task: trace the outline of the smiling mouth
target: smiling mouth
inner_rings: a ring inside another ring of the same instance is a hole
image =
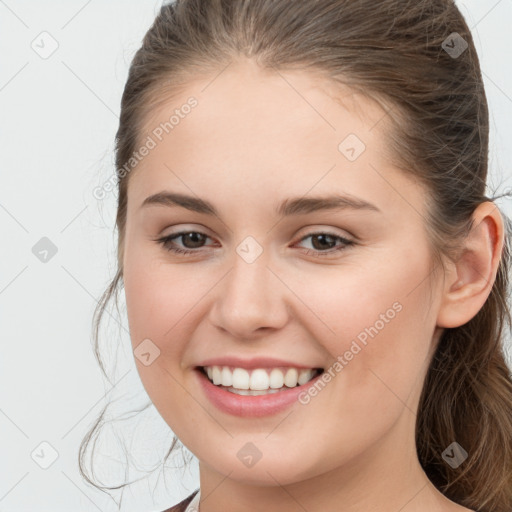
[[[324,371],[323,368],[312,368],[308,369],[288,367],[264,368],[247,369],[243,368],[227,366],[206,366],[197,368],[203,372],[212,384],[235,394],[252,396],[263,395],[280,392],[306,384]]]

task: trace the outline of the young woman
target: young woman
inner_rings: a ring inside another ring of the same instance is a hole
[[[512,508],[512,382],[502,346],[511,315],[507,301],[510,250],[508,222],[486,191],[488,164],[488,111],[479,62],[468,26],[452,0],[180,0],[163,6],[133,60],[122,100],[116,151],[118,190],[118,272],[100,304],[97,326],[106,303],[123,285],[135,361],[143,384],[157,410],[176,436],[199,460],[200,488],[172,510],[211,512],[250,511],[509,512]]]

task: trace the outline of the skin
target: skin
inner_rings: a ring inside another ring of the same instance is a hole
[[[498,210],[489,202],[475,210],[475,228],[459,261],[431,273],[434,264],[425,226],[425,193],[415,181],[388,163],[382,130],[386,129],[385,113],[374,101],[340,87],[335,90],[324,81],[302,72],[265,73],[251,61],[240,60],[219,74],[199,79],[147,116],[145,136],[192,95],[199,104],[144,158],[130,176],[123,260],[127,309],[133,348],[149,338],[161,353],[148,367],[135,359],[144,386],[160,414],[183,443],[198,457],[200,466],[201,512],[240,510],[265,511],[339,511],[420,512],[469,510],[448,500],[430,484],[417,459],[414,432],[418,403],[428,363],[443,328],[465,324],[479,311],[491,291],[503,245],[503,223]],[[350,348],[352,341],[398,301],[403,309],[306,405],[298,403],[281,413],[261,418],[240,418],[217,410],[204,395],[193,370],[202,360],[221,355],[270,356],[326,369]],[[340,209],[279,218],[273,208],[287,198],[331,194],[347,194],[370,202],[381,211]],[[192,195],[210,201],[220,213],[216,216],[190,211],[182,207],[155,205],[140,207],[146,197],[164,190]],[[175,255],[154,240],[183,230],[207,234],[202,247],[177,237],[175,246],[197,251],[194,255]],[[348,133],[357,134],[367,149],[352,163],[337,148]],[[250,265],[235,250],[250,235],[262,246],[263,253]],[[236,455],[248,441],[256,445],[263,457],[251,468],[244,466]],[[356,242],[329,256],[313,255],[344,245],[335,237],[323,245],[307,235],[327,232]]]

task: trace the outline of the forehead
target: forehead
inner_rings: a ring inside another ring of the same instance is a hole
[[[141,160],[131,178],[132,195],[138,195],[138,203],[146,196],[167,185],[180,188],[184,192],[209,192],[213,197],[226,190],[227,182],[238,197],[246,194],[256,201],[269,194],[280,191],[287,195],[304,194],[315,186],[317,191],[342,187],[349,193],[360,194],[377,186],[377,172],[389,168],[386,142],[383,135],[388,127],[386,113],[378,103],[346,86],[336,84],[318,75],[299,70],[283,72],[262,70],[250,60],[232,64],[220,72],[195,80],[151,111],[146,118],[144,135],[154,138],[155,147]],[[184,108],[193,97],[196,106]]]
[[[165,92],[153,94],[153,107],[147,112],[143,121],[144,132],[149,133],[162,123],[168,122],[174,111],[180,115],[180,110],[191,96],[197,101],[197,106],[174,121],[173,133],[186,132],[189,127],[194,136],[228,135],[240,129],[258,131],[258,140],[263,139],[265,134],[270,134],[294,127],[323,132],[326,136],[335,135],[335,139],[340,137],[349,125],[354,130],[371,128],[386,117],[386,113],[376,101],[340,82],[335,82],[319,72],[308,71],[301,69],[284,71],[263,69],[251,60],[244,59],[232,63],[223,69],[193,79],[180,85],[167,101]],[[217,130],[212,130],[214,123]],[[187,136],[191,133],[182,133]]]

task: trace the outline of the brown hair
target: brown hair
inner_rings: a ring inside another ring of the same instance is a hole
[[[215,74],[240,57],[253,59],[265,70],[301,70],[347,86],[378,102],[387,112],[383,126],[389,122],[389,129],[381,131],[387,139],[391,162],[425,186],[428,209],[427,225],[435,255],[455,258],[462,242],[472,228],[471,216],[479,204],[491,199],[485,195],[488,166],[489,115],[479,61],[470,31],[454,0],[196,0],[178,0],[162,7],[132,62],[122,98],[120,122],[116,140],[116,165],[118,172],[118,271],[95,310],[95,352],[103,370],[98,344],[98,329],[106,305],[122,285],[122,267],[129,173],[119,171],[131,157],[144,135],[144,123],[158,101],[163,101],[198,76]],[[512,322],[508,303],[511,224],[505,217],[507,231],[505,246],[495,283],[486,303],[473,319],[461,327],[445,330],[430,364],[419,405],[416,427],[417,454],[423,469],[437,488],[453,501],[476,511],[509,512],[512,508],[512,382],[503,347],[505,335]],[[469,457],[455,470],[443,460],[442,452],[455,441],[465,449]],[[102,415],[81,443],[79,459],[81,473],[91,484],[82,467],[84,452],[101,425]],[[464,47],[468,47],[458,56],[449,50]]]

